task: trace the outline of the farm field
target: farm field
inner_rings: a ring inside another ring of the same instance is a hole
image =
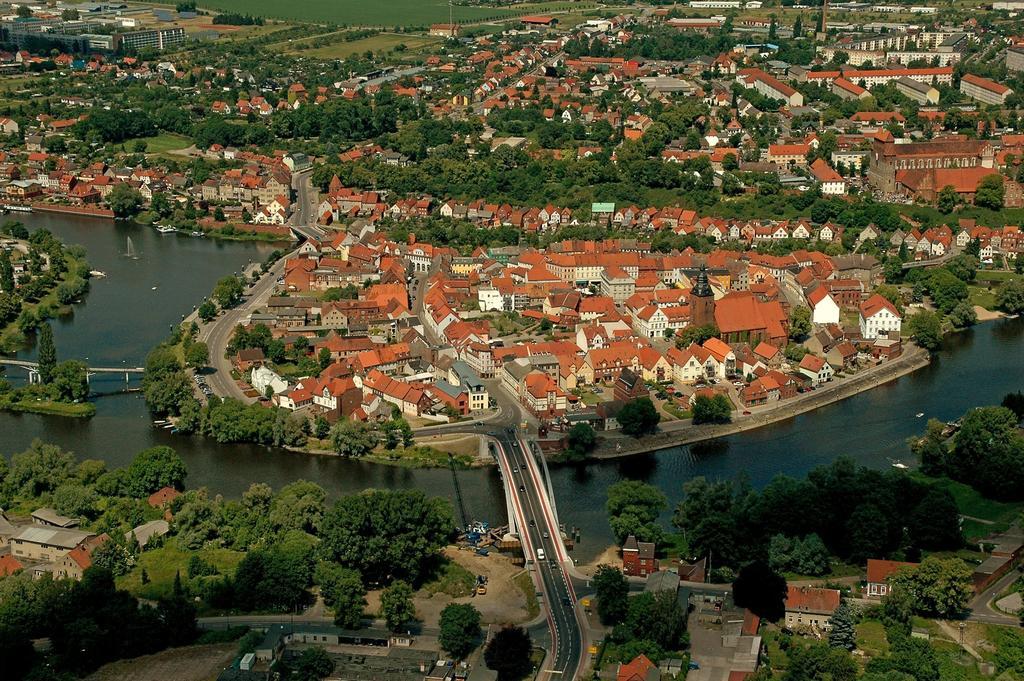
[[[368,3],[361,0],[306,0],[301,3],[286,4],[270,0],[205,0],[201,6],[223,11],[235,11],[268,17],[307,21],[326,21],[340,24],[382,26],[407,25],[424,25],[448,20],[449,12],[447,0],[386,0],[382,2]],[[454,6],[453,16],[456,21],[481,21],[513,14],[510,10],[490,7],[474,7]]]
[[[356,54],[362,54],[369,51],[379,54],[388,52],[401,45],[405,45],[406,52],[413,53],[417,52],[428,46],[441,43],[443,39],[432,36],[409,34],[382,33],[378,35],[354,41],[339,41],[325,46],[308,49],[303,49],[303,43],[294,44],[290,46],[289,53],[322,59],[343,59]]]

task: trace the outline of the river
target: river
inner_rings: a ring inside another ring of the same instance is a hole
[[[607,486],[626,477],[659,485],[674,506],[680,499],[682,483],[698,475],[727,480],[743,474],[757,487],[779,473],[800,476],[815,466],[847,454],[866,466],[884,468],[894,459],[907,458],[906,438],[922,432],[927,418],[954,419],[972,406],[997,403],[1006,392],[1024,389],[1024,320],[993,321],[949,337],[931,365],[879,388],[786,421],[705,444],[669,449],[643,456],[551,469],[561,523],[582,528],[582,541],[575,552],[578,559],[588,561],[612,541],[603,507]],[[95,365],[140,365],[148,349],[168,334],[169,327],[210,291],[219,277],[265,258],[274,246],[161,235],[151,229],[93,219],[40,215],[23,216],[27,227],[47,227],[66,242],[85,245],[91,266],[107,273],[107,278],[93,280],[91,291],[72,316],[53,322],[59,358],[87,358]],[[36,437],[75,451],[79,457],[105,459],[112,467],[126,464],[141,449],[161,443],[174,447],[188,464],[190,487],[206,486],[213,492],[235,497],[256,480],[278,487],[298,479],[314,480],[334,495],[375,487],[413,488],[455,497],[451,474],[446,470],[414,470],[326,457],[313,457],[251,445],[222,445],[202,438],[177,436],[155,428],[139,394],[120,394],[97,398],[98,415],[88,420],[0,413],[0,451],[8,455],[24,449]],[[504,521],[505,505],[496,468],[458,472],[468,515],[498,523]],[[122,378],[104,377],[93,384],[97,390],[118,386]],[[139,259],[124,258],[128,235],[132,237]]]

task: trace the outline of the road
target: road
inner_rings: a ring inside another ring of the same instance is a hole
[[[312,169],[297,172],[292,175],[292,187],[296,193],[296,200],[293,207],[294,208],[291,218],[291,225],[311,225],[316,224],[316,215],[318,194],[313,188],[311,179]]]
[[[199,340],[207,343],[210,360],[210,367],[215,372],[206,376],[208,384],[215,395],[234,398],[250,402],[254,400],[247,398],[231,375],[232,363],[225,356],[227,346],[236,326],[242,323],[251,313],[264,305],[274,289],[277,279],[283,275],[285,261],[293,254],[288,254],[275,263],[267,273],[250,289],[246,293],[245,299],[237,306],[221,312],[219,316],[209,323],[200,326]]]
[[[551,644],[538,679],[576,679],[582,670],[584,646],[582,620],[573,585],[567,570],[571,564],[552,510],[546,501],[545,486],[541,480],[536,463],[528,450],[528,444],[519,437],[513,427],[493,433],[502,473],[509,476],[506,487],[511,497],[519,532],[528,566],[532,565],[532,576],[542,595],[541,605],[546,612]]]
[[[1008,573],[994,583],[990,587],[974,598],[970,605],[971,611],[967,619],[973,621],[999,625],[1020,626],[1020,619],[1001,612],[995,609],[992,603],[996,598],[1010,587],[1017,579],[1021,578],[1021,572],[1017,569],[1011,569]]]

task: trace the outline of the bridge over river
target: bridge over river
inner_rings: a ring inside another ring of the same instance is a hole
[[[140,375],[144,373],[144,367],[131,367],[127,366],[115,367],[100,367],[86,367],[86,373],[87,379],[98,374],[111,374],[124,375],[126,384],[129,382],[131,375]],[[7,366],[25,369],[28,373],[29,384],[34,383],[39,381],[39,363],[33,361],[10,359],[0,359],[0,366]]]

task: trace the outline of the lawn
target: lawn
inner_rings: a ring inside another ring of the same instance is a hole
[[[973,305],[979,306],[989,310],[996,310],[996,299],[995,292],[990,290],[986,287],[972,285],[968,287],[969,293],[969,302]]]
[[[532,580],[528,571],[522,571],[513,578],[513,582],[523,593],[526,601],[526,605],[530,620],[536,618],[540,611],[540,607],[536,595],[536,588]]]
[[[404,45],[403,54],[410,54],[418,52],[429,46],[441,44],[442,40],[440,37],[405,34],[383,33],[378,35],[358,40],[350,41],[340,40],[336,43],[321,47],[310,49],[304,49],[302,43],[291,46],[290,51],[296,54],[323,59],[343,59],[353,55],[371,52],[378,54],[389,52],[396,49],[400,45]]]
[[[476,584],[476,576],[464,567],[448,559],[438,570],[438,572],[433,579],[422,586],[422,591],[426,592],[431,595],[442,593],[457,598],[468,596],[472,593]]]
[[[1019,517],[1024,507],[1023,503],[1007,503],[986,498],[968,485],[944,478],[940,479],[929,478],[917,473],[916,474],[921,481],[948,490],[954,498],[961,514],[969,517],[964,520],[964,534],[969,540],[986,536],[992,533],[1005,531],[1012,522]]]
[[[191,555],[196,555],[216,567],[221,574],[232,574],[244,555],[242,552],[221,548],[208,548],[194,552],[182,551],[173,542],[162,547],[143,552],[132,572],[118,579],[118,587],[125,589],[137,597],[155,600],[171,593],[176,573],[180,573],[183,584],[188,583],[187,565]],[[142,585],[142,570],[146,571],[149,582]]]
[[[856,644],[858,649],[863,651],[867,655],[873,657],[881,656],[887,653],[889,649],[889,645],[884,626],[880,621],[874,620],[866,620],[856,625]]]
[[[990,281],[997,282],[1004,282],[1010,280],[1023,278],[1017,273],[1004,270],[979,270],[976,274],[976,280],[980,282]]]
[[[449,17],[449,4],[447,0],[390,0],[386,2],[365,2],[361,0],[306,0],[300,3],[283,3],[272,0],[205,0],[202,7],[226,11],[236,11],[260,16],[301,21],[326,22],[349,25],[390,26],[424,26],[438,22],[446,22]],[[490,7],[454,5],[451,9],[455,22],[481,21],[508,16],[514,13],[510,10]]]
[[[415,445],[410,447],[400,447],[390,450],[379,448],[367,458],[376,462],[407,467],[445,467],[449,465],[448,453],[432,447]],[[458,454],[454,456],[457,466],[465,468],[471,466],[475,457],[464,454]]]
[[[137,141],[143,141],[147,144],[146,153],[164,153],[183,149],[187,148],[193,144],[193,140],[186,136],[169,133],[162,133],[155,136],[141,138],[125,142],[126,148],[131,149],[133,144]]]

